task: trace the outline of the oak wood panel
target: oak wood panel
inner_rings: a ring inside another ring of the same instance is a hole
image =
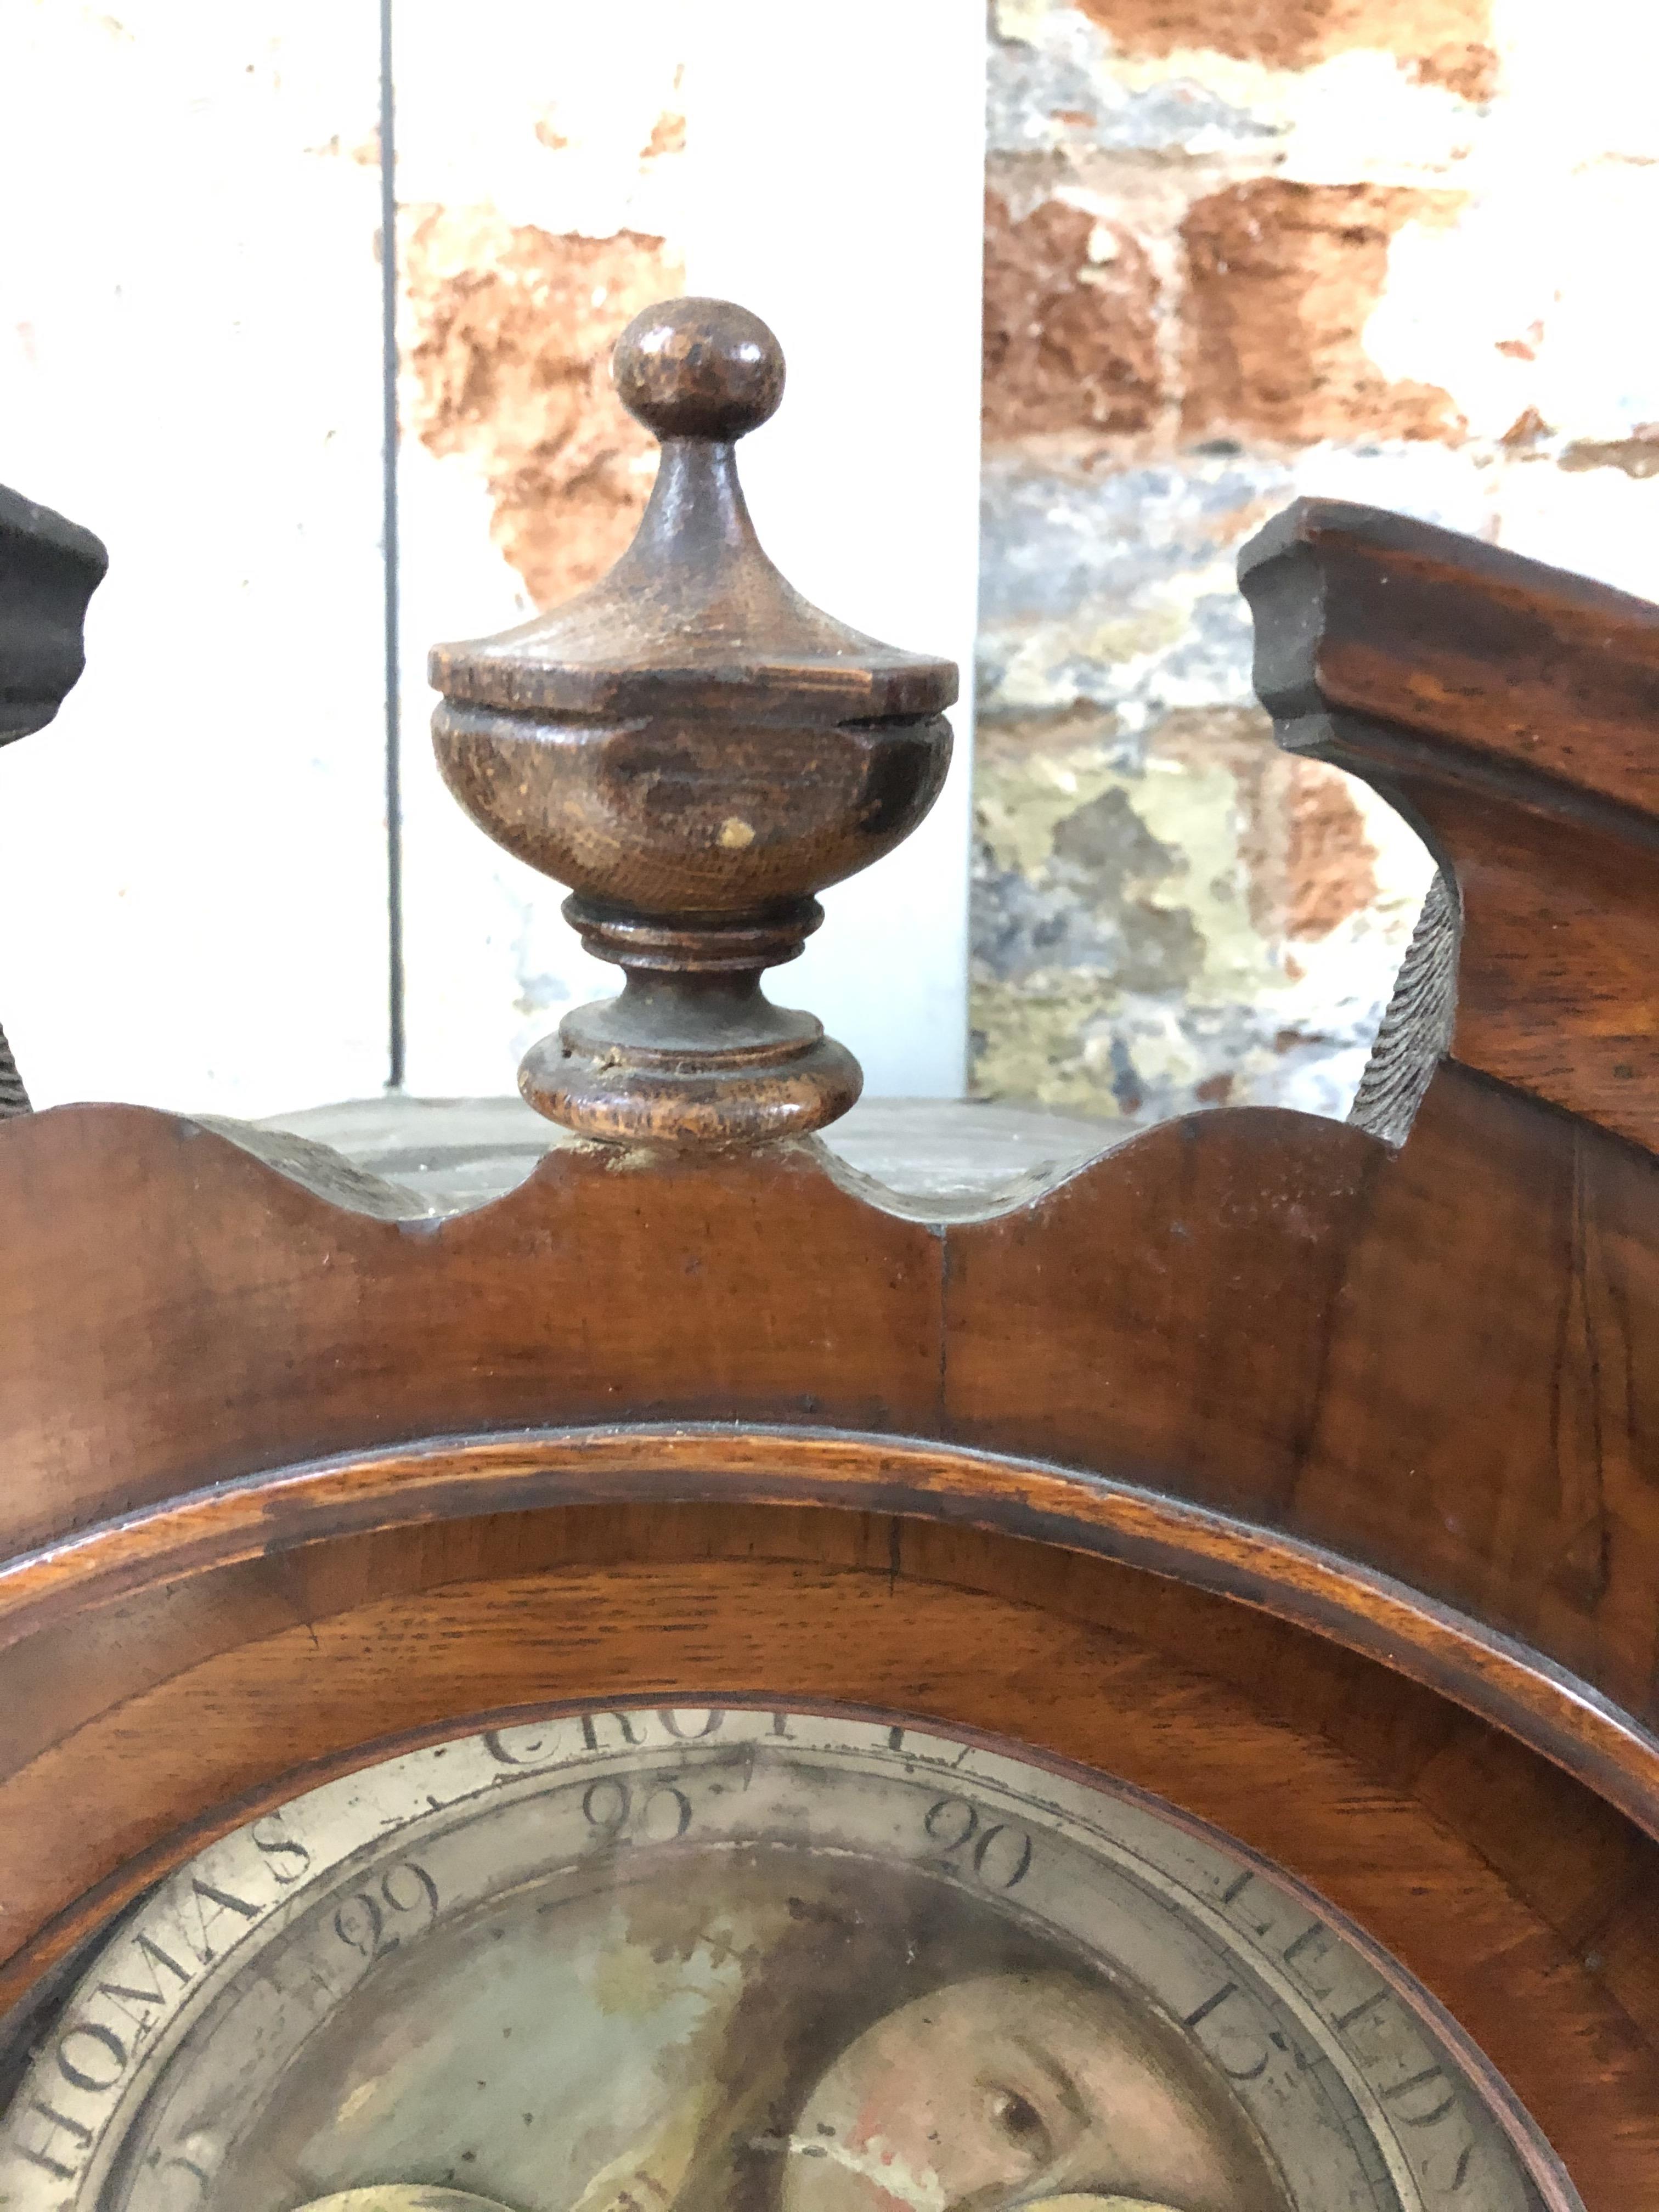
[[[846,1188],[811,1147],[693,1168],[566,1151],[498,1204],[436,1225],[374,1219],[331,1206],[209,1132],[134,1109],[70,1109],[0,1127],[0,1431],[10,1480],[0,1501],[0,1550],[15,1552],[208,1485],[314,1455],[388,1449],[422,1437],[630,1419],[819,1425],[939,1440],[1063,1466],[1154,1490],[1328,1551],[1334,1568],[1370,1569],[1536,1650],[1650,1729],[1659,1708],[1659,1503],[1651,1376],[1659,1375],[1659,1170],[1649,1158],[1500,1086],[1446,1069],[1399,1155],[1358,1131],[1291,1115],[1225,1110],[1147,1133],[1030,1203],[986,1219],[931,1224],[896,1218]],[[947,1485],[906,1510],[974,1512]],[[1064,1540],[1068,1504],[1057,1493],[1048,1529]]]
[[[1634,845],[1569,817],[1500,804],[1480,792],[1411,777],[1399,786],[1436,847],[1454,860],[1462,892],[1464,917],[1453,1052],[1466,1064],[1491,1070],[1571,1111],[1581,1111],[1651,1151],[1659,1151],[1659,994],[1654,981],[1659,949],[1659,846]]]
[[[1047,1201],[951,1238],[948,1318],[951,1420],[958,1436],[1122,1475],[1284,1529],[1343,1559],[1374,1564],[1550,1656],[1646,1719],[1653,1716],[1659,1625],[1649,1594],[1659,1581],[1659,1437],[1651,1402],[1659,1310],[1659,1170],[1649,1158],[1464,1073],[1447,1069],[1431,1087],[1409,1142],[1397,1157],[1347,1131],[1264,1115],[1218,1115],[1152,1133]]]
[[[821,1503],[1040,1535],[1050,1542],[1140,1564],[1316,1628],[1500,1723],[1659,1834],[1659,1741],[1520,1645],[1389,1579],[1243,1522],[1118,1483],[1080,1480],[1062,1468],[887,1438],[775,1429],[745,1434],[720,1427],[574,1431],[432,1444],[415,1452],[319,1462],[206,1490],[88,1532],[0,1569],[0,1648],[18,1653],[12,1726],[51,1725],[77,1696],[97,1698],[112,1645],[106,1613],[128,1593],[165,1589],[169,1608],[132,1656],[142,1675],[153,1676],[198,1611],[230,1620],[281,1603],[283,1585],[268,1576],[242,1589],[248,1564],[311,1558],[322,1539],[424,1522],[441,1545],[445,1524],[498,1506],[647,1499],[664,1504],[706,1500]]]
[[[1340,501],[1301,498],[1264,526],[1240,556],[1240,582],[1257,621],[1256,690],[1276,720],[1341,711],[1399,726],[1496,766],[1542,776],[1659,818],[1659,606],[1579,575],[1412,518]]]
[[[1195,1664],[1303,1734],[1330,1738],[1388,1786],[1420,1796],[1473,1841],[1571,1946],[1607,1948],[1634,1900],[1649,1919],[1659,1918],[1658,1849],[1603,1800],[1505,1735],[1373,1661],[1186,1583],[1022,1539],[988,1542],[981,1531],[846,1510],[653,1505],[578,1506],[377,1529],[265,1553],[182,1582],[165,1581],[97,1609],[84,1607],[7,1650],[3,1662],[8,1759],[25,1762],[100,1712],[234,1647],[383,1598],[491,1571],[720,1558],[803,1561],[1012,1595],[1067,1618],[1127,1631],[1183,1668]]]
[[[1656,1847],[1532,1755],[1366,1662],[1231,1606],[1127,1569],[1010,1539],[848,1514],[726,1509],[547,1513],[356,1536],[258,1565],[284,1573],[298,1619],[282,1628],[255,1619],[231,1648],[176,1649],[173,1671],[74,1720],[0,1784],[1,1887],[15,1924],[19,1898],[62,1908],[46,1941],[15,1963],[7,1994],[137,1884],[252,1811],[369,1753],[557,1702],[804,1697],[883,1709],[1006,1735],[1126,1778],[1216,1824],[1311,1883],[1415,1972],[1485,2047],[1560,2149],[1593,2212],[1642,2201],[1659,2185],[1659,2052],[1601,1966],[1585,1963],[1586,1936],[1617,1918],[1632,1989],[1659,1951]],[[1549,1840],[1510,1838],[1517,1808],[1552,1823]]]
[[[1659,952],[1659,840],[1652,827],[1614,809],[1583,812],[1533,789],[1510,791],[1453,771],[1442,752],[1400,744],[1389,732],[1344,718],[1315,750],[1385,787],[1457,877],[1462,917],[1453,1050],[1457,1059],[1659,1152],[1659,1001],[1652,981]]]
[[[1328,1331],[1356,1247],[1365,1243],[1376,1186],[1404,1172],[1379,1143],[1346,1127],[1261,1109],[1237,1109],[1170,1123],[1133,1141],[1048,1199],[951,1237],[946,1316],[950,1415],[956,1435],[1101,1469],[1273,1524],[1287,1517],[1323,1389]]]
[[[1470,1611],[1495,1622],[1509,1619],[1515,1590],[1528,1590],[1524,1634],[1568,1667],[1600,1674],[1607,1654],[1620,1653],[1616,1691],[1633,1705],[1650,1702],[1656,1664],[1654,1553],[1659,1534],[1659,1384],[1644,1318],[1659,1290],[1659,1246],[1649,1218],[1659,1178],[1650,1158],[1562,1117],[1547,1160],[1529,1144],[1527,1113],[1492,1111],[1472,1087],[1443,1084],[1431,1092],[1425,1112],[1458,1158],[1470,1244],[1466,1264],[1447,1266],[1436,1190],[1411,1170],[1387,1185],[1385,1237],[1359,1251],[1333,1333],[1328,1397],[1299,1502],[1297,1525],[1313,1538],[1340,1522],[1361,1551],[1412,1518],[1420,1571],[1431,1584],[1455,1576]],[[1387,1486],[1364,1482],[1366,1467],[1388,1468]],[[1401,1258],[1385,1271],[1377,1265],[1384,1246]],[[1443,1357],[1423,1357],[1437,1339]]]
[[[836,1419],[858,1427],[933,1428],[938,1420],[939,1239],[926,1226],[879,1212],[840,1188],[805,1151],[672,1170],[605,1146],[558,1152],[506,1200],[441,1222],[379,1220],[331,1205],[198,1124],[136,1108],[63,1108],[0,1129],[0,1423],[9,1478],[0,1504],[0,1555],[199,1484],[314,1454],[441,1432],[571,1419],[814,1419],[832,1401]]]

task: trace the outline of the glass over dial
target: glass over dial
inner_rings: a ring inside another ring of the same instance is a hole
[[[1128,1790],[896,1722],[785,1711],[597,1711],[453,1741],[319,1788],[213,1845],[170,1878],[115,1930],[56,2019],[0,2124],[0,2200],[9,2212],[290,2212],[352,2192],[346,2212],[1572,2212],[1578,2201],[1553,2155],[1487,2065],[1419,1988],[1314,1898],[1219,1837]]]

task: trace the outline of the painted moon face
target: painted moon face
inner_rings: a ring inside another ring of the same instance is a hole
[[[1216,1835],[1122,1787],[896,1722],[784,1711],[596,1711],[451,1741],[325,1785],[211,1846],[165,1881],[92,1954],[0,2118],[0,2203],[17,2212],[1582,2212],[1569,2180],[1488,2065],[1407,1977],[1314,1898]]]
[[[837,2058],[811,2094],[793,2130],[797,2153],[786,2172],[782,2212],[850,2212],[872,2202],[871,2182],[896,2201],[918,2203],[940,2192],[950,2205],[995,2199],[1025,2207],[1031,2191],[1087,2178],[1106,2191],[1129,2188],[1194,2208],[1273,2207],[1271,2177],[1252,2166],[1248,2144],[1231,2137],[1224,2118],[1120,1989],[1063,1973],[973,1977],[915,1999],[880,2019]]]

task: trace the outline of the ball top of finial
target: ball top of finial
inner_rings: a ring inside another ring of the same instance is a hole
[[[635,317],[618,338],[612,360],[617,391],[629,411],[663,441],[678,437],[733,441],[769,419],[781,399],[785,374],[783,353],[775,335],[757,316],[729,301],[690,296],[653,306]]]

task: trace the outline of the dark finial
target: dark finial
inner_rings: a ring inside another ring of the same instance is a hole
[[[767,325],[729,302],[686,298],[647,310],[622,334],[613,363],[620,396],[664,443],[658,480],[635,541],[604,581],[562,607],[499,638],[434,649],[434,742],[445,781],[474,819],[509,851],[572,889],[563,910],[591,951],[624,969],[622,995],[579,1010],[526,1056],[520,1086],[541,1113],[590,1138],[710,1149],[735,1148],[817,1128],[846,1111],[862,1085],[857,1062],[809,1015],[775,1007],[759,989],[763,969],[795,957],[823,917],[814,893],[881,858],[915,827],[942,788],[951,744],[943,712],[957,693],[955,666],[881,645],[818,611],[791,588],[758,545],[737,477],[733,441],[771,416],[783,394],[783,355]]]
[[[8,489],[0,486],[0,745],[38,731],[52,720],[84,667],[82,627],[88,605],[107,566],[106,549],[93,533]],[[0,1119],[28,1111],[28,1100],[4,1036],[0,1029]]]
[[[93,533],[8,489],[0,486],[0,744],[39,731],[52,720],[84,666],[83,624],[88,605],[107,566],[107,550]]]

